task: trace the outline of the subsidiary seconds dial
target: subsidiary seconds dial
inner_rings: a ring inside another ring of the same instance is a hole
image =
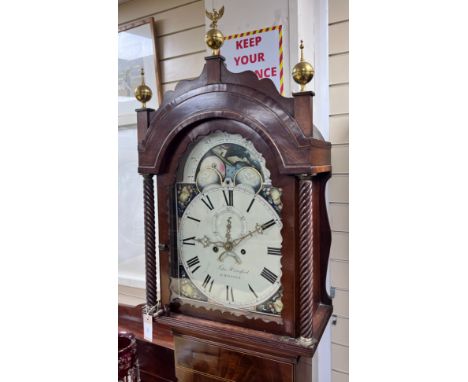
[[[197,288],[211,301],[224,305],[239,308],[254,307],[271,297],[280,288],[281,270],[281,222],[276,212],[265,199],[243,188],[217,187],[197,195],[188,206],[180,220],[178,236],[178,244],[180,259],[187,274]]]

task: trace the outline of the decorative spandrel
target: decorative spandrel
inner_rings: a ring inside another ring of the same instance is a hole
[[[250,142],[239,135],[218,131],[197,141],[186,156],[175,190],[178,240],[176,257],[171,260],[178,266],[171,279],[171,299],[187,304],[212,310],[228,311],[236,315],[246,315],[263,319],[279,321],[283,305],[282,300],[283,290],[280,282],[282,273],[281,268],[282,229],[281,212],[282,208],[281,189],[273,186],[264,159]]]

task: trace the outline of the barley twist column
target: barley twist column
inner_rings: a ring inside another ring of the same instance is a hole
[[[300,325],[300,333],[301,341],[308,343],[312,343],[312,313],[313,301],[312,296],[313,278],[313,264],[312,260],[313,238],[312,213],[312,181],[310,176],[302,175],[299,181],[299,264],[300,268],[299,273],[300,292],[299,290],[300,302],[300,313],[299,317]]]
[[[145,239],[145,249],[146,283],[146,298],[148,307],[152,307],[156,305],[157,301],[157,287],[156,262],[155,239],[155,222],[154,199],[154,195],[153,174],[143,174],[144,196],[144,217]]]

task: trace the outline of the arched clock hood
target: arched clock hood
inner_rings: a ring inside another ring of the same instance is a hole
[[[160,174],[166,172],[169,159],[180,141],[180,137],[188,135],[197,126],[206,121],[214,119],[235,121],[248,126],[263,139],[271,151],[280,174],[313,174],[330,171],[330,143],[324,141],[318,130],[312,124],[312,92],[298,93],[292,98],[287,98],[280,95],[273,82],[267,79],[259,80],[253,72],[232,73],[226,69],[223,58],[219,56],[206,57],[206,63],[200,76],[193,80],[181,81],[174,90],[166,92],[162,103],[157,111],[149,109],[140,110],[138,114],[139,121],[147,124],[147,131],[142,131],[140,123],[138,132],[139,148],[139,172],[143,174]],[[240,131],[232,123],[231,131],[235,133]],[[310,116],[306,114],[308,109],[301,106],[309,103]]]

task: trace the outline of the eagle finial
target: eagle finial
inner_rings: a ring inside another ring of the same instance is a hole
[[[210,28],[216,29],[218,20],[221,19],[224,13],[224,6],[223,6],[217,11],[214,7],[212,12],[208,12],[206,9],[206,16],[213,22],[210,24]]]

